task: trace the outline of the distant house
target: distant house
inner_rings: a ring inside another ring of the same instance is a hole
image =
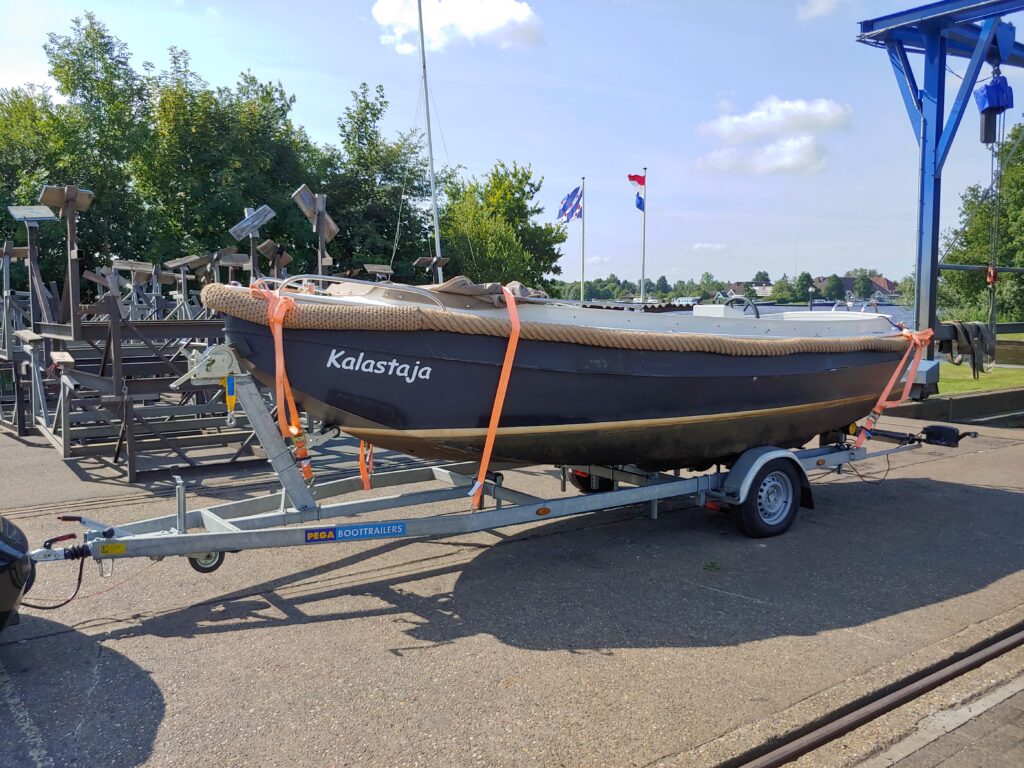
[[[880,294],[887,300],[892,299],[899,296],[899,289],[898,284],[887,278],[880,276],[870,278],[873,288],[873,293]],[[842,290],[844,294],[848,292],[853,293],[856,280],[856,277],[839,277],[842,286]],[[813,279],[814,286],[819,295],[822,295],[829,278],[826,276],[820,276]]]
[[[829,280],[827,276],[814,277],[813,283],[818,295],[824,295],[825,287]],[[854,288],[855,277],[839,277],[842,286],[842,290],[844,294],[848,291],[852,292]]]
[[[747,287],[751,288],[757,298],[769,298],[772,292],[773,283],[769,281],[751,281],[749,282],[741,282],[731,283],[728,287],[727,292],[727,296],[741,296],[745,294]]]
[[[872,283],[876,286],[877,290],[887,295],[898,294],[899,290],[898,284],[882,276],[879,276],[871,278]]]

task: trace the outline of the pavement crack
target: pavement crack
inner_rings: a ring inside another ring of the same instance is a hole
[[[706,589],[712,592],[719,592],[724,595],[730,595],[741,598],[744,600],[748,600],[759,605],[772,605],[765,600],[759,600],[755,597],[751,597],[750,595],[744,595],[737,592],[731,592],[726,589],[719,589],[716,587],[710,587],[706,584],[702,584],[698,581],[691,582],[691,584],[702,589]]]
[[[91,711],[90,707],[90,703],[92,696],[100,681],[99,669],[101,656],[104,649],[103,643],[96,643],[97,651],[93,663],[89,688],[85,693],[81,709],[81,715],[78,723],[71,734],[75,746],[73,754],[79,754],[81,743],[82,730],[86,723],[88,716]]]

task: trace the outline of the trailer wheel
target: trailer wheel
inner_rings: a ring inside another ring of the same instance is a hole
[[[580,491],[586,494],[607,492],[614,489],[614,484],[612,479],[598,476],[596,477],[587,473],[575,470],[568,471],[568,478],[571,484]],[[596,481],[596,487],[592,484]]]
[[[775,459],[765,464],[757,473],[744,502],[735,509],[737,524],[742,531],[751,537],[760,538],[783,534],[794,522],[800,503],[800,480],[794,463],[786,459]]]
[[[221,567],[225,559],[225,552],[210,552],[188,557],[189,563],[193,569],[200,573],[205,574],[212,573]]]

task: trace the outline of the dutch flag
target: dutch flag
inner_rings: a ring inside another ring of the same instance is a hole
[[[628,174],[628,179],[634,186],[636,190],[636,206],[638,210],[645,211],[646,184],[646,179],[645,175],[632,174]]]

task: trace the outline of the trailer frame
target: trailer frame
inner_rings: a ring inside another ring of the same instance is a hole
[[[485,505],[476,512],[469,507],[478,464],[425,465],[373,475],[373,487],[378,490],[432,482],[440,487],[330,501],[365,490],[358,475],[307,487],[292,451],[282,437],[255,380],[243,369],[230,346],[222,344],[209,348],[174,386],[206,384],[232,378],[237,398],[283,487],[277,493],[188,510],[185,482],[175,476],[177,508],[174,513],[117,525],[80,516],[59,516],[62,521],[80,523],[85,527],[84,544],[58,548],[54,539],[30,554],[35,563],[91,557],[100,562],[126,558],[184,556],[198,572],[213,572],[223,563],[226,552],[376,539],[408,539],[448,537],[648,503],[651,517],[656,519],[660,501],[691,496],[697,503],[741,508],[754,490],[753,482],[766,467],[792,467],[800,488],[793,487],[791,517],[799,506],[813,507],[807,472],[812,469],[839,471],[850,463],[920,447],[909,435],[894,447],[876,451],[853,447],[842,436],[837,443],[816,448],[795,450],[764,446],[745,451],[727,472],[717,466],[715,471],[684,477],[677,472],[650,472],[631,466],[562,466],[562,491],[569,471],[612,480],[613,490],[570,497],[543,498],[506,487],[502,471],[489,472],[483,486]],[[415,509],[427,504],[464,499],[468,511],[449,514],[365,519],[369,514]]]

